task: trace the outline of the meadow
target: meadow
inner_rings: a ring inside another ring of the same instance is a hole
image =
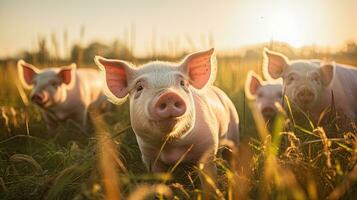
[[[128,103],[115,107],[112,111],[104,114],[90,113],[93,121],[91,132],[82,132],[71,121],[60,127],[56,133],[48,133],[39,111],[27,98],[28,91],[23,90],[17,78],[16,60],[10,60],[0,65],[0,104],[1,108],[0,125],[0,199],[165,199],[202,199],[202,191],[199,186],[198,175],[200,168],[181,166],[179,162],[166,173],[155,174],[147,172],[141,160],[140,152],[133,132],[130,126]],[[343,131],[336,126],[336,117],[328,120],[329,127],[320,127],[306,119],[302,124],[294,115],[292,111],[281,112],[275,121],[271,130],[267,129],[261,117],[244,95],[244,82],[248,71],[253,70],[261,74],[263,46],[285,53],[293,58],[311,58],[332,59],[342,63],[357,65],[357,51],[333,53],[311,47],[307,49],[295,49],[285,44],[274,44],[270,43],[250,47],[244,54],[237,52],[226,54],[218,54],[218,73],[215,85],[224,90],[233,101],[239,113],[241,130],[241,143],[239,147],[232,147],[233,158],[227,161],[217,156],[218,179],[210,182],[215,189],[214,198],[220,199],[354,199],[357,194],[357,165],[357,128],[350,131]],[[141,59],[128,56],[131,61],[138,64],[143,63],[151,59],[167,59],[178,62],[183,56],[149,58]],[[36,59],[40,66],[66,64],[69,60],[59,60],[53,59],[47,62]],[[96,67],[91,60],[79,62],[79,67]]]

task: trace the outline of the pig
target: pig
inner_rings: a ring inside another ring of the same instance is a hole
[[[108,59],[99,56],[95,56],[95,62],[104,74],[106,82],[106,94],[112,102],[118,104],[123,103],[128,97],[130,102],[130,117],[132,128],[135,134],[142,156],[142,160],[149,171],[156,172],[163,172],[180,160],[184,163],[193,162],[205,167],[211,174],[215,174],[216,167],[213,162],[219,146],[219,142],[223,139],[227,139],[237,144],[239,140],[239,120],[237,111],[228,96],[221,90],[213,85],[217,69],[213,48],[209,50],[193,53],[184,58],[182,62],[176,63],[157,61],[150,62],[138,67],[122,60]],[[201,162],[203,155],[207,155],[208,151],[208,160]]]
[[[32,103],[38,106],[41,110],[42,115],[49,131],[55,130],[58,126],[60,122],[64,122],[70,119],[76,123],[81,129],[85,129],[87,126],[88,114],[88,108],[99,109],[106,106],[106,97],[103,92],[104,80],[98,79],[99,70],[93,69],[77,69],[74,63],[68,66],[53,68],[39,69],[32,65],[22,60],[19,60],[17,65],[19,78],[22,84],[25,89],[31,89],[29,97]]]
[[[252,71],[249,71],[247,77],[245,84],[245,93],[247,98],[251,100],[255,100],[255,105],[262,115],[266,122],[272,122],[278,112],[276,104],[281,104],[282,100],[282,83],[277,81],[274,82],[270,81],[263,81],[259,75]]]
[[[355,67],[333,62],[323,62],[319,60],[294,60],[290,61],[285,55],[265,49],[263,52],[264,56],[264,61],[263,68],[265,74],[273,79],[282,78],[285,94],[294,106],[309,114],[314,122],[317,122],[324,110],[332,105],[332,92],[333,96],[334,106],[338,112],[343,114],[346,118],[345,123],[356,122],[357,104],[357,92],[356,88],[357,84],[357,70]]]

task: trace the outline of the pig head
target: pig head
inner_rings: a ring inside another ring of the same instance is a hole
[[[107,87],[106,94],[112,102],[119,104],[124,102],[126,98],[130,98],[130,115],[132,127],[135,133],[142,154],[142,158],[148,169],[152,171],[165,171],[168,165],[175,164],[185,154],[182,162],[199,162],[203,154],[212,148],[212,155],[216,154],[220,138],[227,138],[238,143],[238,116],[233,104],[223,92],[212,85],[216,72],[216,61],[213,55],[214,49],[196,53],[187,56],[181,63],[174,63],[155,61],[136,67],[127,62],[120,60],[107,59],[97,56],[94,60],[104,74]],[[160,150],[164,142],[165,146]]]
[[[273,121],[275,117],[278,112],[276,104],[281,104],[282,100],[282,83],[278,82],[267,81],[263,81],[260,76],[252,71],[250,71],[247,76],[245,84],[245,93],[247,98],[251,100],[255,100],[255,105],[259,111],[260,111],[266,122]]]
[[[357,71],[354,67],[333,63],[327,63],[316,60],[296,60],[290,61],[285,55],[265,49],[264,52],[264,64],[263,69],[266,75],[274,79],[279,78],[283,78],[283,86],[285,93],[294,106],[311,115],[312,119],[316,122],[325,108],[332,105],[332,94],[333,92],[334,103],[338,110],[339,110],[350,119],[356,121],[357,105],[356,107],[357,95],[356,90],[354,89],[357,84]]]
[[[48,108],[59,104],[66,99],[66,92],[67,88],[73,87],[75,80],[71,80],[76,77],[74,76],[76,65],[74,64],[60,68],[56,69],[40,70],[34,66],[21,60],[18,63],[18,73],[20,80],[22,84],[25,89],[32,89],[29,97],[32,102],[43,108]]]
[[[49,130],[55,129],[59,123],[70,119],[75,122],[81,127],[84,128],[87,120],[87,110],[90,105],[98,101],[105,101],[104,95],[102,92],[102,88],[103,82],[96,78],[99,73],[97,70],[89,69],[83,69],[77,70],[75,64],[56,68],[48,68],[41,70],[30,64],[22,60],[18,61],[18,72],[19,78],[24,88],[31,89],[29,97],[32,102],[41,108],[44,119],[46,122]]]

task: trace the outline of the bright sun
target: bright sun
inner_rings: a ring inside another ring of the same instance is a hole
[[[268,31],[271,37],[271,39],[276,40],[283,41],[287,42],[295,47],[299,47],[304,45],[304,31],[301,27],[302,23],[305,23],[301,21],[297,15],[295,15],[287,10],[282,9],[271,14],[268,20],[269,20],[267,25],[268,27]]]

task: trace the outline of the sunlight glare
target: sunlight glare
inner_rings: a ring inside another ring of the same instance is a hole
[[[302,22],[296,14],[291,12],[290,13],[288,9],[283,9],[272,13],[271,17],[268,22],[268,29],[272,40],[274,40],[283,41],[288,43],[295,47],[299,47],[303,46],[306,42],[304,39],[304,29],[302,29],[300,25],[306,22]]]

